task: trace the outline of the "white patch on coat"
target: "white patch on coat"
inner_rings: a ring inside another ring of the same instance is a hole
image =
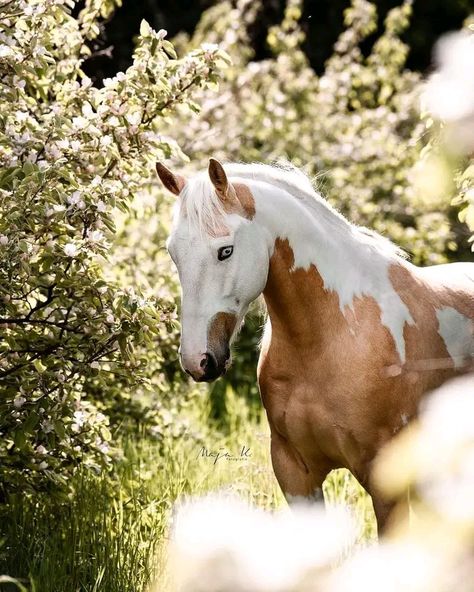
[[[471,320],[451,307],[444,307],[436,311],[439,327],[438,331],[443,339],[449,354],[453,360],[455,368],[462,367],[469,358],[474,355],[474,341],[473,324]]]

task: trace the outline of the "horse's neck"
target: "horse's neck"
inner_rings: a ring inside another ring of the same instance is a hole
[[[386,255],[360,235],[359,231],[324,204],[309,205],[278,188],[252,187],[257,199],[256,220],[266,230],[271,242],[271,257],[267,284],[263,292],[272,325],[272,336],[276,330],[288,339],[294,338],[299,344],[321,342],[333,329],[334,318],[352,310],[356,299],[367,296],[376,302],[380,310],[380,321],[393,333],[402,359],[404,355],[403,336],[398,334],[400,320],[412,321],[409,311],[393,287],[390,278],[390,268],[394,262],[393,256]]]
[[[288,338],[294,337],[299,344],[321,340],[324,332],[330,329],[330,320],[334,313],[333,307],[351,305],[352,297],[346,286],[359,286],[366,267],[353,235],[353,227],[335,212],[323,204],[315,204],[311,207],[303,201],[278,188],[261,188],[257,192],[257,220],[266,230],[270,238],[271,255],[267,285],[263,292],[272,325],[273,332],[278,331]],[[307,321],[318,316],[318,330]]]
[[[263,293],[272,328],[273,339],[282,339],[290,343],[294,343],[296,347],[312,348],[323,343],[324,338],[330,329],[330,322],[331,316],[338,312],[338,304],[324,288],[321,277],[314,267],[305,270],[301,268],[293,270],[294,257],[293,252],[287,240],[277,239],[271,259],[267,282]]]

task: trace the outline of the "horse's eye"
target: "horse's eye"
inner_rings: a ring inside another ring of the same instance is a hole
[[[225,246],[218,249],[218,258],[221,262],[222,261],[228,258],[232,255],[233,251],[233,246]]]

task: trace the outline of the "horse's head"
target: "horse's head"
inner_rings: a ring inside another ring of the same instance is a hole
[[[246,185],[229,181],[223,167],[218,161],[211,158],[207,172],[187,180],[158,163],[156,167],[159,177],[168,190],[179,196],[172,231],[167,243],[168,250],[177,268],[182,289],[181,310],[181,321],[182,327],[180,352],[183,369],[198,381],[211,381],[224,374],[230,363],[230,344],[242,321],[250,303],[263,291],[268,274],[269,256],[268,245],[263,232],[254,221],[255,209],[254,198]]]

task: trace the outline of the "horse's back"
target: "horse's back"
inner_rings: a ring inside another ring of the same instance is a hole
[[[474,263],[468,262],[458,262],[431,266],[422,268],[417,268],[417,273],[430,287],[436,294],[442,304],[452,306],[468,317],[474,319]]]
[[[474,291],[474,262],[457,262],[453,263],[441,264],[424,267],[419,267],[418,271],[427,277],[435,278],[444,282],[448,283],[452,281],[463,282],[468,289],[470,287],[471,291]]]

